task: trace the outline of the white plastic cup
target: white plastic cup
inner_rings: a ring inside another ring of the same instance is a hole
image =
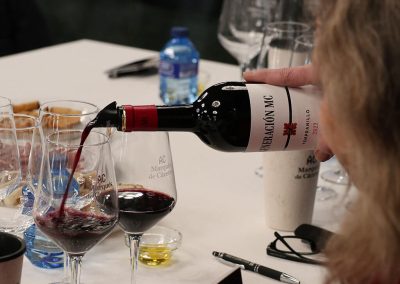
[[[265,198],[266,217],[267,225],[274,230],[285,231],[294,231],[299,224],[307,223],[311,223],[312,217],[319,170],[319,164],[311,150],[302,151],[274,152],[263,153],[263,159]]]

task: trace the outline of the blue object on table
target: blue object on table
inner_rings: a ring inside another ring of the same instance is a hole
[[[66,169],[64,168],[60,170],[52,170],[52,175],[53,189],[56,197],[61,198],[64,194],[65,190],[66,190],[70,174],[70,172]],[[69,191],[68,193],[68,197],[75,196],[79,195],[79,188],[80,186],[78,182],[75,178],[72,178]]]
[[[52,269],[53,268],[60,268],[64,266],[64,252],[52,241],[44,235],[41,231],[37,229],[35,224],[33,224],[24,231],[24,239],[26,243],[26,250],[25,254],[32,264],[39,267]]]
[[[32,212],[34,201],[34,195],[31,189],[28,185],[24,185],[22,189],[22,199],[21,197],[22,205],[22,214],[30,216],[32,216]]]
[[[171,30],[171,38],[160,52],[160,63],[159,67],[160,83],[160,96],[164,103],[168,105],[183,104],[190,104],[197,98],[198,84],[198,74],[199,54],[192,42],[188,37],[189,33],[187,27],[173,27]]]

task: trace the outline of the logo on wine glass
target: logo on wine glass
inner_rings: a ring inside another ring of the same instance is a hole
[[[284,127],[283,134],[285,136],[289,136],[296,135],[296,133],[297,123],[284,123]]]
[[[167,162],[166,157],[167,156],[163,155],[159,157],[159,164],[165,164]]]

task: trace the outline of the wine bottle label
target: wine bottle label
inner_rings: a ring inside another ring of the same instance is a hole
[[[321,97],[314,87],[308,86],[300,88],[290,88],[258,84],[246,84],[249,95],[251,111],[251,127],[249,140],[246,152],[253,152],[291,150],[298,150],[313,149],[316,145],[319,126],[319,106]]]

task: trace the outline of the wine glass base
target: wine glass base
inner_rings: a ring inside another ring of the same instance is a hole
[[[324,186],[318,186],[316,192],[316,200],[319,201],[324,201],[331,200],[337,197],[338,194],[337,193],[334,189]]]
[[[348,185],[349,183],[349,179],[347,174],[343,174],[342,171],[338,170],[329,170],[331,171],[327,171],[321,174],[321,178],[326,181],[329,182],[341,185]]]

